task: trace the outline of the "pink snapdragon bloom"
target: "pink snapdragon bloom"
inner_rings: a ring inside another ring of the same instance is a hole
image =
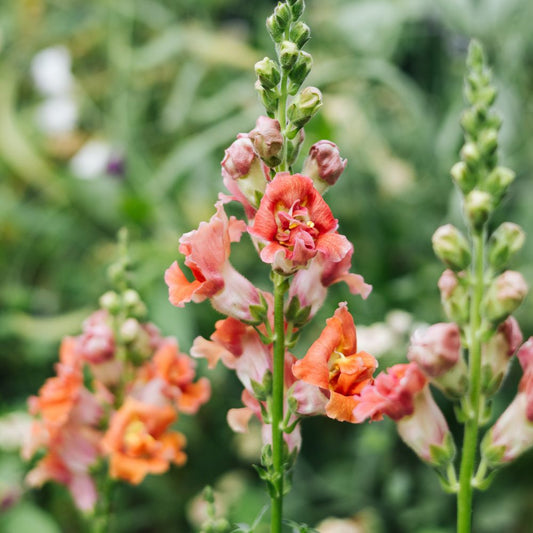
[[[252,141],[255,151],[268,166],[266,170],[270,167],[275,167],[281,162],[280,153],[283,146],[283,137],[279,121],[266,116],[259,116],[256,122],[256,126],[253,130],[249,132],[248,136]]]
[[[303,359],[295,362],[293,369],[295,377],[323,390],[329,399],[326,405],[326,413],[329,417],[342,421],[355,422],[354,409],[357,404],[357,396],[366,385],[372,382],[372,376],[377,366],[377,362],[374,357],[364,351],[357,351],[356,329],[352,318],[345,302],[340,304],[334,315],[326,321],[326,326],[319,337],[312,345]]]
[[[287,172],[278,173],[268,185],[249,232],[265,244],[260,253],[261,260],[273,265],[273,269],[286,275],[294,274],[298,269],[307,267],[310,260],[320,253],[324,255],[329,261],[338,262],[345,258],[350,250],[350,242],[336,231],[338,224],[326,202],[315,188],[311,179],[299,174],[291,175]]]
[[[289,301],[297,297],[300,308],[311,306],[309,318],[314,316],[325,300],[328,287],[336,283],[345,282],[348,286],[349,292],[355,295],[360,294],[365,300],[372,290],[372,286],[366,283],[361,275],[349,272],[353,250],[353,245],[349,242],[349,249],[346,255],[339,262],[332,261],[322,254],[317,254],[310,262],[308,268],[299,270],[295,275],[289,289]]]
[[[314,144],[310,149],[309,154],[304,163],[302,173],[312,179],[318,191],[322,194],[331,186],[334,185],[346,167],[347,160],[340,157],[340,153],[335,143],[327,140],[321,140]]]
[[[216,202],[217,211],[209,222],[202,222],[197,229],[185,234],[181,237],[179,250],[186,256],[185,265],[191,269],[195,279],[189,283],[176,261],[165,271],[165,281],[169,288],[169,298],[171,303],[179,307],[190,301],[199,302],[209,298],[215,309],[224,314],[246,321],[253,318],[250,312],[250,306],[260,304],[260,294],[253,284],[234,269],[229,260],[231,242],[238,242],[246,228],[245,223],[232,217],[228,219],[221,202]]]
[[[519,385],[517,394],[514,399],[483,439],[482,447],[483,455],[492,466],[497,466],[512,461],[522,453],[533,446],[533,337],[530,337],[522,346],[517,354],[524,373]]]
[[[452,459],[455,452],[453,441],[446,421],[441,411],[433,399],[425,376],[415,363],[393,365],[386,372],[379,374],[372,385],[367,385],[361,392],[359,402],[354,410],[354,416],[357,422],[361,422],[367,418],[374,420],[381,420],[385,414],[396,422],[399,434],[406,444],[412,448],[419,457],[428,462],[435,465],[445,464]]]
[[[261,384],[267,372],[271,372],[273,367],[272,358],[272,347],[263,343],[256,329],[230,317],[216,322],[215,329],[210,341],[200,337],[196,338],[191,349],[192,357],[208,359],[208,367],[213,368],[219,359],[228,368],[236,371],[237,376],[248,392],[253,393],[252,381]]]

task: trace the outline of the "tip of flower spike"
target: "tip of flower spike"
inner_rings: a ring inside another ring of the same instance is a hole
[[[476,70],[480,70],[484,66],[485,60],[483,48],[480,42],[476,39],[472,39],[469,44],[467,55],[467,65],[469,69]]]

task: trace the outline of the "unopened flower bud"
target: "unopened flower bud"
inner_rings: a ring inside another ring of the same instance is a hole
[[[113,291],[108,291],[101,296],[99,301],[100,307],[106,310],[111,314],[115,314],[119,311],[121,306],[119,297],[117,293]]]
[[[469,298],[468,291],[461,279],[451,270],[447,269],[442,274],[438,282],[438,286],[440,290],[443,307],[448,317],[459,325],[464,324],[468,321],[469,313]]]
[[[238,138],[225,152],[225,156],[221,163],[222,169],[222,173],[226,187],[241,201],[243,200],[242,195],[253,206],[257,208],[266,188],[267,180],[264,166],[254,149],[253,141],[246,135]],[[267,117],[261,117],[271,121]]]
[[[520,382],[517,394],[514,399],[483,439],[481,447],[483,457],[490,466],[500,466],[513,460],[533,445],[533,372],[526,370]]]
[[[311,33],[308,25],[300,21],[292,25],[289,35],[290,40],[293,42],[301,49],[306,43],[310,38]]]
[[[485,154],[489,155],[493,153],[496,149],[498,144],[498,134],[497,130],[491,128],[483,130],[479,137],[479,144],[481,151]]]
[[[322,95],[319,89],[312,87],[307,87],[298,94],[294,101],[288,108],[288,117],[292,126],[288,133],[289,138],[294,138],[298,130],[302,128],[314,115],[322,105]]]
[[[288,139],[287,144],[286,155],[287,163],[290,167],[293,164],[298,156],[301,147],[305,137],[304,130],[300,129],[297,134],[293,139]]]
[[[481,370],[481,385],[483,394],[490,396],[496,393],[500,386],[507,372],[511,358],[514,354],[522,342],[523,338],[519,325],[514,317],[509,316],[504,322],[500,324],[497,330],[489,340],[482,345]]]
[[[262,103],[264,106],[268,114],[273,114],[277,109],[279,98],[279,94],[276,88],[266,89],[258,79],[255,84],[255,88],[259,95]]]
[[[275,14],[273,14],[266,19],[266,27],[274,42],[279,43],[283,36],[285,29],[285,25],[277,18]]]
[[[525,233],[519,225],[509,222],[504,222],[494,231],[489,240],[488,258],[491,265],[495,270],[499,270],[505,267],[514,254],[518,252],[522,247],[525,241]]]
[[[265,88],[270,89],[277,86],[280,80],[280,74],[275,62],[271,58],[265,57],[264,59],[256,63],[254,68],[259,80],[261,84]]]
[[[296,62],[292,68],[289,73],[289,78],[290,82],[289,87],[289,93],[292,95],[296,94],[298,90],[309,73],[312,67],[312,56],[304,51],[300,51]]]
[[[408,359],[416,363],[428,378],[447,395],[454,398],[462,397],[468,386],[467,368],[461,353],[460,331],[457,325],[453,323],[439,323],[431,326],[425,330],[416,330],[412,337],[408,352]]]
[[[484,300],[484,309],[486,318],[491,321],[498,322],[504,319],[516,309],[520,305],[527,294],[528,290],[528,285],[520,272],[508,270],[498,276],[491,284]]]
[[[457,363],[461,355],[461,348],[460,331],[458,327],[455,323],[437,323],[425,329],[419,329],[415,331],[411,338],[407,356],[410,361],[415,362],[428,377],[436,377],[445,373]]]
[[[300,18],[303,13],[305,6],[304,0],[288,0],[294,21]]]
[[[475,168],[480,161],[481,156],[479,151],[476,145],[471,142],[467,142],[463,147],[460,152],[462,160],[471,168]]]
[[[487,192],[474,189],[466,196],[464,204],[466,213],[471,223],[475,229],[481,229],[488,219],[493,209],[493,203],[491,195]]]
[[[468,108],[462,113],[460,122],[465,132],[470,135],[474,135],[478,131],[480,124],[480,119],[476,109]]]
[[[468,193],[476,186],[475,180],[475,176],[468,168],[465,162],[461,161],[453,165],[451,172],[452,177],[464,195]]]
[[[302,173],[312,179],[316,189],[323,194],[328,187],[334,185],[346,167],[347,161],[341,158],[338,148],[333,142],[326,140],[321,140],[313,145],[310,149],[309,154],[304,163]]]
[[[137,291],[136,291],[132,289],[129,289],[124,292],[123,297],[123,302],[126,307],[131,308],[132,308],[138,305],[141,301],[140,297]]]
[[[256,127],[248,135],[252,142],[254,148],[257,153],[269,167],[277,166],[281,161],[281,152],[283,145],[283,136],[281,132],[281,128],[278,120],[264,116],[260,116],[256,122]]]
[[[509,186],[515,180],[515,173],[511,170],[505,167],[496,167],[488,176],[484,184],[484,188],[493,196],[495,203],[498,203],[507,191]]]
[[[470,263],[471,259],[471,255],[468,243],[466,239],[463,235],[456,227],[451,224],[447,224],[437,229],[432,238],[433,249],[438,258],[453,270],[458,271],[466,269]]]
[[[120,334],[121,338],[124,342],[129,343],[133,342],[138,336],[141,330],[140,324],[135,318],[130,318],[125,321],[120,328]]]
[[[284,69],[289,70],[294,66],[298,58],[299,52],[298,46],[293,42],[285,40],[281,43],[280,50],[280,63]]]

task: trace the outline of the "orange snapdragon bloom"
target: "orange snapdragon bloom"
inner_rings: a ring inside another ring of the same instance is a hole
[[[185,443],[185,437],[179,432],[167,432],[167,428],[176,418],[175,410],[169,405],[163,406],[156,406],[144,403],[129,397],[118,411],[112,416],[109,428],[102,442],[103,449],[110,457],[110,475],[114,478],[119,478],[134,484],[139,484],[148,473],[162,473],[166,472],[171,462],[181,466],[186,460],[186,456],[183,450]]]
[[[195,376],[194,361],[186,355],[180,352],[177,343],[168,341],[162,344],[155,354],[153,360],[155,371],[155,375],[164,381],[163,393],[170,398],[174,400],[179,411],[189,414],[195,414],[201,406],[208,401],[211,393],[210,383],[208,379],[204,377],[199,379],[197,382],[193,382]]]
[[[357,342],[355,325],[345,302],[340,304],[334,315],[326,321],[327,324],[320,336],[313,344],[303,359],[296,362],[293,367],[295,377],[329,392],[329,400],[326,406],[326,413],[329,417],[342,421],[356,422],[353,411],[357,403],[357,396],[364,386],[372,382],[372,375],[377,366],[377,362],[373,356],[363,351],[357,353]]]

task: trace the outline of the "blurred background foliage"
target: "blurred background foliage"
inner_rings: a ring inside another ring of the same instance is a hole
[[[198,334],[209,336],[218,315],[205,304],[176,310],[168,302],[162,272],[177,256],[178,236],[210,217],[221,185],[219,162],[238,132],[251,130],[262,109],[253,88],[253,63],[274,52],[263,22],[275,5],[273,1],[215,0],[6,0],[0,8],[0,415],[25,410],[25,397],[36,392],[53,367],[61,336],[79,333],[81,320],[96,307],[98,296],[107,289],[106,268],[115,256],[115,234],[121,226],[129,227],[136,266],[135,283],[147,303],[151,318],[167,334],[177,335],[185,351]],[[328,304],[315,320],[315,333],[340,300],[348,300],[360,326],[361,348],[381,354],[381,368],[405,358],[408,334],[414,323],[443,320],[436,283],[443,266],[432,256],[430,236],[441,223],[463,224],[449,173],[461,143],[460,118],[466,45],[471,37],[479,38],[487,50],[499,91],[497,106],[504,119],[500,149],[502,163],[517,171],[517,179],[494,223],[509,219],[532,230],[533,42],[530,25],[533,3],[527,0],[309,0],[305,20],[311,25],[314,66],[309,82],[324,91],[324,108],[309,125],[303,152],[319,138],[333,139],[349,162],[344,174],[327,198],[344,234],[355,244],[354,266],[375,288],[367,303],[347,295],[344,287],[333,286]],[[393,423],[353,426],[315,418],[304,423],[304,445],[295,475],[295,488],[287,500],[287,517],[313,525],[329,516],[352,517],[362,531],[436,533],[453,532],[455,499],[441,492],[436,477],[398,441]],[[233,376],[220,368],[211,374],[214,399],[196,416],[177,423],[188,435],[189,462],[184,468],[147,480],[140,488],[118,490],[114,532],[192,531],[201,506],[196,498],[206,483],[214,484],[223,508],[232,520],[251,523],[267,499],[249,464],[257,455],[257,435],[236,438],[225,424],[225,410],[239,404],[240,388]],[[499,475],[494,488],[477,498],[475,532],[531,532],[533,455],[529,453]],[[27,493],[0,516],[1,531],[84,531],[64,488],[47,485],[42,491]],[[35,74],[40,51],[58,45],[72,76],[61,95],[42,89]],[[0,459],[0,493],[17,499],[24,468],[14,452],[4,451]],[[248,245],[235,247],[233,263],[259,284],[266,274]],[[494,410],[497,415],[513,396],[520,373],[514,365]],[[533,245],[531,239],[513,265],[533,281]],[[517,313],[526,337],[533,333],[533,298],[529,298]],[[300,352],[312,342],[310,330],[303,335]]]

